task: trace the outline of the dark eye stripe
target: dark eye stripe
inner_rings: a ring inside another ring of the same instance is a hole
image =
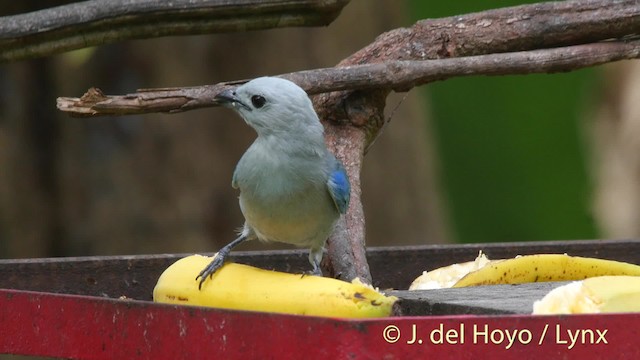
[[[255,95],[251,97],[251,101],[254,107],[257,108],[261,108],[266,103],[266,99],[262,96],[258,95]]]

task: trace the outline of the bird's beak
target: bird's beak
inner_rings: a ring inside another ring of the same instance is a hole
[[[243,103],[237,96],[234,88],[230,88],[224,90],[215,96],[214,99],[216,102],[224,106],[236,107],[240,106],[248,110],[252,110],[249,106]]]

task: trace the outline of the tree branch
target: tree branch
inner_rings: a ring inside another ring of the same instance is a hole
[[[437,59],[520,51],[593,43],[613,38],[619,38],[638,33],[640,29],[640,3],[636,0],[617,1],[603,0],[570,1],[541,3],[494,10],[440,19],[420,21],[410,28],[396,29],[381,35],[374,42],[340,62],[339,66],[344,66],[405,60]],[[370,90],[349,90],[320,94],[314,98],[314,104],[320,117],[325,123],[327,142],[333,151],[342,149],[333,145],[353,142],[348,152],[335,152],[343,162],[349,164],[347,171],[351,179],[359,178],[364,154],[354,152],[364,150],[377,135],[384,124],[384,103],[390,88],[382,88]],[[360,197],[353,196],[345,227],[339,227],[329,240],[328,249],[330,264],[339,277],[347,280],[357,277],[368,279],[370,275],[365,255],[364,217],[360,216],[362,205]],[[346,256],[340,252],[345,248],[352,249]]]
[[[428,19],[419,21],[411,27],[392,30],[380,36],[372,43],[344,60],[343,64],[358,64],[376,62],[383,60],[418,60],[478,55],[494,53],[523,51],[598,42],[610,39],[618,39],[640,33],[640,3],[636,0],[567,0],[569,1],[546,2],[491,10],[437,19]]]
[[[632,59],[640,57],[640,40],[625,42],[605,42],[550,49],[430,60],[399,61],[310,70],[279,75],[296,83],[311,95],[342,90],[369,90],[379,88],[385,88],[402,91],[431,82],[460,76],[483,75],[507,75],[564,72],[625,59]],[[59,97],[57,105],[59,109],[75,116],[123,115],[162,112],[178,112],[218,105],[214,99],[215,95],[228,87],[243,83],[245,81],[237,81],[205,86],[181,88],[149,89],[126,95],[107,96],[94,88],[80,98]]]
[[[349,0],[206,0],[202,1],[174,0],[167,2],[152,0],[114,0],[108,1],[94,0],[70,4],[20,15],[0,17],[0,63],[5,62],[49,55],[90,46],[106,44],[124,40],[157,37],[173,35],[184,35],[253,30],[279,27],[327,25],[335,19]]]

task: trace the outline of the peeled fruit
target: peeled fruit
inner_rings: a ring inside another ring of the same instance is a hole
[[[154,301],[164,303],[203,306],[232,309],[330,317],[361,318],[390,316],[396,297],[386,296],[356,279],[351,283],[335,279],[309,275],[292,274],[260,269],[246,265],[226,262],[211,278],[204,282],[201,290],[198,289],[197,275],[213,258],[197,255],[193,255],[179,260],[166,269],[160,277],[153,292]]]
[[[533,306],[533,314],[569,314],[592,313],[635,312],[640,312],[640,276],[601,276],[573,282],[554,289],[541,299],[535,302]]]
[[[410,290],[429,288],[462,287],[482,285],[505,284],[516,284],[538,282],[580,280],[597,276],[616,275],[625,275],[640,276],[640,266],[628,263],[594,258],[569,256],[565,254],[542,254],[519,256],[512,259],[489,260],[481,253],[474,262],[453,265],[424,273],[411,284]]]
[[[491,261],[481,251],[475,261],[453,264],[448,266],[435,269],[430,271],[426,271],[412,282],[409,290],[424,290],[446,288],[450,288],[466,275],[481,268],[482,268]]]

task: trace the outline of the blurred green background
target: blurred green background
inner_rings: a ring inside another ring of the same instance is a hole
[[[459,242],[484,242],[592,238],[599,236],[590,211],[590,182],[586,167],[587,151],[582,134],[584,113],[597,81],[597,70],[588,69],[565,74],[458,78],[432,84],[427,87],[432,109],[432,123],[441,172],[441,183],[453,239]],[[413,20],[450,16],[494,8],[530,3],[535,1],[452,1],[442,2],[411,0]]]

